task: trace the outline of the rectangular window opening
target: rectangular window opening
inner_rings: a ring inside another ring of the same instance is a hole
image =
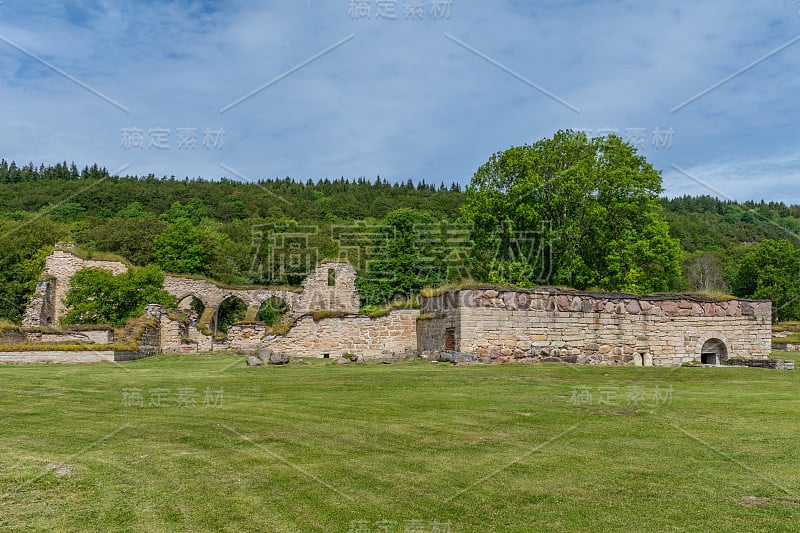
[[[446,328],[444,335],[444,349],[447,351],[454,351],[456,347],[455,336],[455,328]]]

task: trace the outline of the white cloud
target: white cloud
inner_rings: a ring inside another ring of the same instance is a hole
[[[787,1],[743,2],[675,2],[664,4],[569,2],[478,2],[455,0],[448,20],[402,20],[402,2],[398,2],[399,21],[349,19],[346,0],[323,2],[271,1],[257,6],[247,2],[87,0],[64,7],[17,3],[0,5],[0,32],[131,109],[127,115],[0,42],[0,156],[16,160],[96,162],[112,169],[130,162],[135,173],[221,177],[220,160],[250,176],[312,178],[357,176],[468,181],[475,169],[495,151],[548,136],[561,128],[646,128],[648,136],[645,154],[664,174],[667,191],[693,190],[669,167],[672,163],[702,174],[711,185],[738,198],[799,199],[793,181],[800,172],[795,126],[800,110],[794,102],[800,83],[794,74],[800,55],[800,44],[787,49],[674,114],[669,110],[800,33],[796,4]],[[119,146],[122,127],[156,128],[226,128],[223,151],[126,152]],[[352,33],[355,38],[221,116],[218,110]],[[445,38],[445,31],[581,109],[575,113]],[[649,138],[654,128],[674,128],[671,150],[653,150]]]

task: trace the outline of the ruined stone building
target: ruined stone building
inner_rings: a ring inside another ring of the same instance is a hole
[[[451,290],[420,299],[420,309],[397,309],[377,318],[361,315],[354,268],[347,263],[323,262],[305,281],[301,289],[227,288],[206,280],[167,276],[163,287],[177,298],[179,309],[190,310],[195,299],[202,302],[203,313],[188,320],[174,316],[157,306],[148,306],[148,314],[158,322],[151,336],[155,352],[188,353],[224,350],[253,350],[267,346],[278,352],[307,357],[338,357],[349,354],[367,357],[412,352],[434,357],[442,353],[456,353],[481,362],[572,362],[585,364],[674,366],[691,361],[721,365],[734,358],[768,357],[771,349],[771,302],[736,299],[716,301],[681,295],[634,296],[629,294],[595,293],[554,289],[518,290],[498,290],[490,288]],[[25,315],[24,326],[55,325],[66,310],[63,301],[72,276],[82,268],[103,268],[118,274],[128,268],[122,263],[82,260],[67,252],[56,251],[47,258],[45,271]],[[212,328],[218,308],[229,298],[239,298],[248,306],[245,321],[229,327],[226,339],[215,339]],[[260,306],[276,298],[286,303],[290,325],[281,335],[269,335],[266,326],[255,321]]]

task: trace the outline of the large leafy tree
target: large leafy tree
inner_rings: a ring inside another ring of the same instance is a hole
[[[109,324],[115,326],[123,326],[129,318],[139,316],[143,313],[145,305],[155,303],[174,307],[174,297],[162,289],[164,277],[155,265],[142,268],[131,268],[128,272],[118,275],[102,269],[90,268],[81,270],[72,277],[64,304],[71,308],[62,319],[64,323]]]
[[[743,256],[733,277],[732,288],[735,295],[743,298],[770,299],[773,303],[773,317],[774,321],[785,320],[800,320],[800,251],[789,240],[776,240],[768,239],[754,247]]]
[[[473,224],[473,273],[477,279],[525,286],[552,283],[580,288],[600,287],[604,289],[640,292],[665,291],[676,286],[680,277],[680,250],[678,242],[669,236],[669,227],[662,215],[659,195],[662,191],[660,174],[634,148],[614,135],[591,139],[582,133],[560,130],[554,137],[494,154],[475,174],[468,189],[462,212],[465,219]]]
[[[401,208],[390,213],[377,229],[373,242],[371,255],[366,273],[357,279],[357,284],[363,305],[383,305],[399,298],[411,298],[426,286],[439,284],[446,279],[447,269],[445,259],[447,251],[442,233],[442,225],[427,212],[406,208]]]
[[[155,238],[152,256],[156,264],[164,270],[170,272],[180,273],[201,274],[206,273],[207,267],[207,254],[202,242],[203,236],[188,218],[178,218],[173,222],[160,234]]]

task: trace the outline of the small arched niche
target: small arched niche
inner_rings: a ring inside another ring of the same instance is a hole
[[[728,358],[728,350],[724,341],[718,338],[710,338],[702,344],[700,352],[701,364],[720,365]]]

